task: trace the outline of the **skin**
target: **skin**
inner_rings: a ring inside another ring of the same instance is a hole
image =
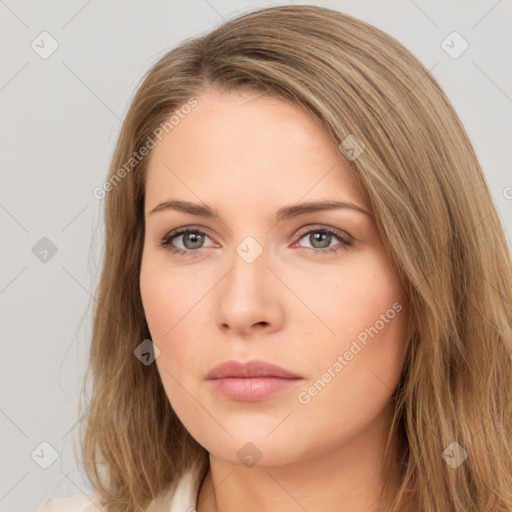
[[[368,205],[350,172],[348,162],[322,127],[300,107],[260,93],[209,89],[197,97],[198,103],[153,149],[147,172],[145,207],[146,229],[139,287],[152,339],[161,351],[156,363],[172,407],[191,435],[210,452],[210,470],[199,491],[198,512],[220,511],[376,511],[382,486],[380,466],[393,412],[390,400],[403,367],[408,313],[403,287],[388,258]],[[242,361],[257,359],[272,362],[304,377],[291,387],[259,402],[235,401],[215,392],[204,377],[215,365],[230,359]],[[315,212],[275,222],[274,214],[281,207],[302,202],[327,200],[348,201],[369,212],[370,216],[349,208]],[[332,370],[333,363],[348,350],[361,332],[374,325],[397,302],[402,308],[367,343],[338,373]],[[210,205],[222,218],[207,218],[169,209],[150,213],[158,204],[173,199]],[[207,234],[202,243],[178,234],[169,246],[202,253],[194,258],[172,254],[159,244],[168,233],[180,227],[202,228]],[[236,247],[250,235],[264,251],[250,264],[238,254]],[[297,399],[330,369],[335,376],[306,404]],[[262,457],[253,466],[245,465],[236,453],[250,441]],[[330,226],[349,236],[352,244],[346,247],[335,234],[323,244],[316,239]],[[325,251],[325,247],[340,249],[336,252],[313,253],[312,248]]]

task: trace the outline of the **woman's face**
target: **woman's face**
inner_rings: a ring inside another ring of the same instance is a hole
[[[257,93],[223,92],[211,89],[197,98],[197,103],[152,150],[146,182],[145,211],[146,226],[140,285],[145,313],[154,344],[161,350],[156,362],[166,393],[174,410],[191,435],[214,456],[233,464],[277,466],[311,458],[344,447],[363,434],[377,436],[389,426],[390,400],[402,370],[406,335],[407,311],[402,286],[387,257],[368,207],[338,147],[314,119],[297,106]],[[298,378],[285,378],[263,368],[234,378],[232,371],[217,379],[208,379],[209,372],[225,361],[245,362],[256,360],[279,366]],[[355,207],[305,207],[301,205],[328,202],[345,202]],[[182,207],[171,207],[171,201],[180,201]]]

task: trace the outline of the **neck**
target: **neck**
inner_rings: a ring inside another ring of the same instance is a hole
[[[386,510],[390,503],[381,501],[383,483],[381,470],[386,440],[389,428],[389,415],[383,416],[353,437],[334,447],[329,447],[317,457],[304,458],[291,464],[272,467],[249,467],[229,463],[210,454],[210,467],[201,487],[196,507],[198,512],[231,512],[243,510],[247,512],[269,512],[277,510],[281,512],[291,512],[319,510],[326,512],[336,511],[365,512],[380,512]],[[394,440],[393,448],[397,447]],[[388,428],[383,428],[384,423]]]

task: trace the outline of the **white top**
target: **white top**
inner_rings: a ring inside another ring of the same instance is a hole
[[[197,478],[198,476],[197,470],[189,469],[182,476],[178,481],[172,485],[167,492],[152,501],[146,510],[149,512],[192,512],[196,510],[197,500],[200,484]],[[82,494],[58,499],[47,500],[38,507],[36,512],[103,512],[102,501],[99,494],[82,495]]]

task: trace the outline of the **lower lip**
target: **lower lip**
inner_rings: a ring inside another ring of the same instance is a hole
[[[210,381],[215,391],[233,400],[246,401],[254,401],[263,400],[279,392],[288,389],[303,379],[290,379],[275,377],[255,377],[253,378],[229,378],[211,379]]]

